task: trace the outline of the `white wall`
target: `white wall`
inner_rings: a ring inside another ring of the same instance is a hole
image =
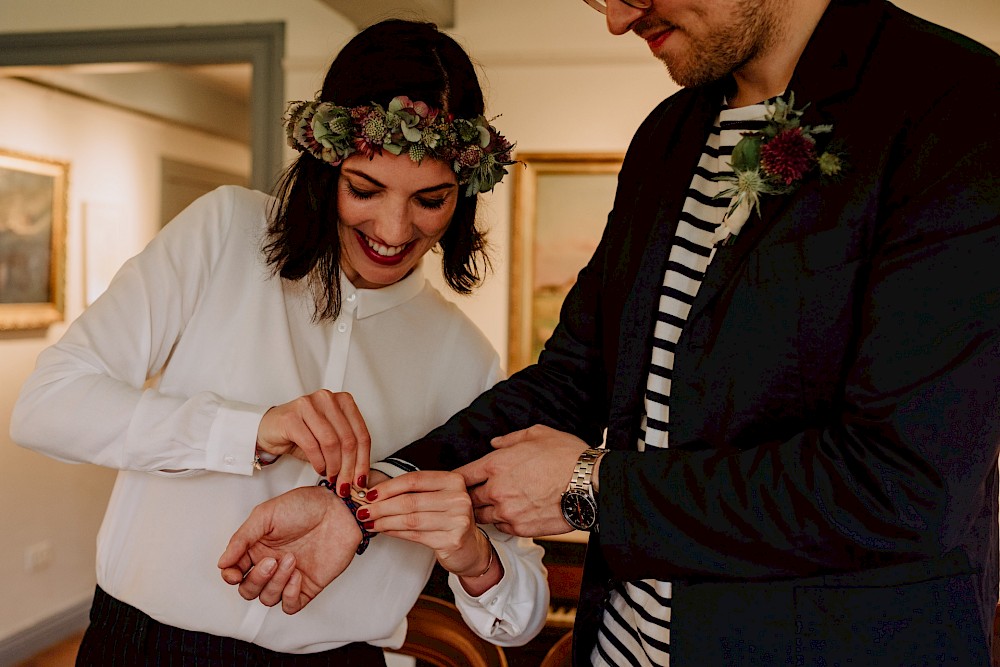
[[[601,17],[582,3],[571,0],[456,0],[456,25],[452,32],[482,65],[490,112],[503,115],[495,124],[524,151],[592,152],[623,151],[635,127],[652,107],[675,89],[662,67],[650,58],[644,44],[633,35],[616,38],[606,34]],[[5,593],[0,599],[0,641],[80,602],[92,592],[94,539],[113,476],[108,470],[57,463],[12,445],[7,434],[12,403],[38,352],[65,328],[57,325],[45,335],[0,334],[0,540],[0,571],[5,573]],[[85,103],[63,104],[22,84],[0,81],[0,147],[72,161],[67,276],[69,318],[82,310],[81,208],[84,202],[109,202],[123,208],[128,225],[114,251],[125,256],[137,252],[155,227],[156,175],[155,155],[167,146],[177,157],[207,140],[201,135],[195,141],[174,130],[152,130],[136,119],[98,114]],[[0,1],[0,29],[10,32],[75,30],[188,24],[286,21],[286,89],[289,100],[312,97],[334,52],[353,34],[353,28],[318,0],[170,0],[49,0],[45,2]],[[496,252],[495,274],[475,297],[454,298],[476,321],[502,353],[506,353],[510,183],[503,183],[482,207]],[[1000,50],[1000,3],[995,0],[900,0],[899,5],[971,35]],[[49,568],[31,575],[22,574],[24,549],[45,539],[53,542],[55,559]],[[210,152],[222,167],[247,159],[227,145],[212,145]],[[40,122],[44,115],[57,111],[63,123]]]
[[[248,175],[250,167],[249,150],[244,146],[160,123],[14,80],[0,79],[0,148],[70,163],[67,219],[66,304],[67,322],[81,312],[84,302],[84,255],[118,265],[141,248],[159,227],[159,180],[161,156],[190,161]],[[0,549],[0,571],[9,572],[8,593],[0,604],[0,638],[31,626],[57,611],[92,596],[94,581],[94,537],[115,476],[111,470],[60,463],[12,445],[8,437],[10,410],[21,383],[32,369],[36,355],[46,345],[55,341],[66,327],[61,323],[44,332],[10,332],[0,334],[0,407],[0,530],[4,548]],[[97,208],[112,212],[121,225],[112,234],[102,234],[100,247],[84,248],[84,214]],[[53,559],[49,567],[29,574],[24,571],[24,549],[45,542],[51,543]]]

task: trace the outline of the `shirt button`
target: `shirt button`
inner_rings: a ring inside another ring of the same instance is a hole
[[[349,326],[345,323],[341,323],[337,325],[337,330],[342,333],[347,331],[348,327]]]
[[[489,602],[489,606],[493,606],[497,604],[498,602],[498,598],[494,598]]]
[[[224,460],[225,464],[231,466],[235,463],[235,457],[232,455],[225,455]]]
[[[347,300],[350,304],[351,303],[355,301],[357,297],[356,294],[352,293],[347,296]]]

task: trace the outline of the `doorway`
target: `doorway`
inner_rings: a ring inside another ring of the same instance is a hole
[[[282,159],[283,133],[279,120],[283,112],[284,76],[281,62],[284,51],[284,23],[263,23],[258,24],[240,24],[39,33],[0,34],[0,67],[55,66],[122,63],[160,63],[194,65],[247,63],[251,66],[250,125],[249,140],[251,156],[250,186],[268,192],[280,170]]]

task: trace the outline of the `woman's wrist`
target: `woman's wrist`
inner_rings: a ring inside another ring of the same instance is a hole
[[[281,455],[276,454],[272,454],[268,452],[261,447],[258,441],[255,447],[255,453],[253,461],[253,465],[254,469],[259,470],[275,462]]]
[[[467,573],[457,575],[464,578],[478,579],[486,576],[493,567],[495,559],[495,550],[491,541],[488,536],[482,528],[477,526],[478,531],[482,535],[488,549],[488,553],[486,565],[479,570],[471,570]]]
[[[480,579],[487,576],[495,567],[499,562],[495,549],[489,537],[483,529],[477,526],[479,532],[488,549],[486,559],[485,565],[481,565],[481,560],[479,568],[471,568],[467,571],[462,573],[454,573],[458,576],[463,579],[473,580]],[[480,541],[477,537],[477,542]]]
[[[485,541],[488,550],[484,565],[482,560],[476,566],[463,573],[455,573],[462,588],[471,596],[478,597],[494,587],[503,579],[504,569],[498,553],[489,537],[483,529],[477,526],[482,537],[481,541],[478,537],[476,542]]]

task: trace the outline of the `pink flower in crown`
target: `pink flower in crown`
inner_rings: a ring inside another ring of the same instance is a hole
[[[411,110],[421,118],[432,123],[438,114],[438,110],[431,107],[424,102],[420,101],[414,102],[406,96],[398,96],[396,99],[402,104],[402,108]]]
[[[816,159],[815,140],[803,133],[801,126],[781,131],[768,141],[762,144],[760,151],[760,164],[763,171],[768,174],[776,177],[787,186],[799,181],[808,173],[815,163]]]

